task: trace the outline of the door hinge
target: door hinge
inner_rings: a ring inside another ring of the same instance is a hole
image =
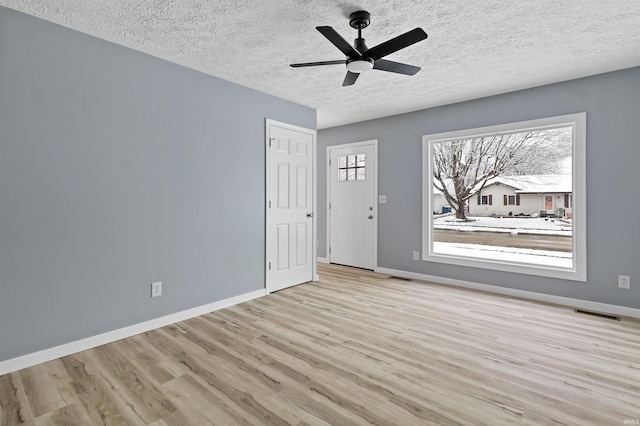
[[[329,253],[331,253],[331,247],[329,247]]]
[[[329,158],[329,166],[331,166],[332,162],[331,158],[330,160]]]
[[[329,203],[329,209],[331,209],[331,203]]]
[[[268,269],[271,270],[271,262],[269,262],[268,265]]]
[[[269,147],[273,146],[272,145],[272,141],[276,140],[274,139],[276,138],[269,138]]]
[[[269,200],[268,205],[270,209],[271,207],[271,200]]]

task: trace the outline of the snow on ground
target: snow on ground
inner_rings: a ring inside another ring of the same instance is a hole
[[[434,229],[470,232],[476,231],[509,233],[516,234],[537,234],[567,236],[572,236],[572,220],[553,218],[511,217],[507,218],[493,217],[469,217],[473,221],[465,222],[457,221],[453,215],[434,218],[433,223]],[[496,260],[545,266],[552,267],[569,268],[573,266],[572,253],[555,251],[524,249],[474,244],[437,242],[433,241],[433,253],[474,258]]]
[[[456,243],[433,242],[433,249],[435,254],[441,254],[493,260],[500,259],[500,261],[513,262],[553,267],[570,268],[573,266],[572,253],[541,250],[524,249],[505,247],[483,245]]]
[[[572,236],[572,220],[555,218],[510,217],[506,218],[494,217],[483,217],[479,216],[469,217],[473,221],[467,222],[457,221],[454,215],[449,215],[433,219],[433,229],[465,231],[503,232],[508,233],[537,234],[565,236]]]

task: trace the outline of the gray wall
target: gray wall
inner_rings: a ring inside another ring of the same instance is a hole
[[[264,288],[265,214],[265,172],[264,135],[265,117],[315,129],[316,111],[0,7],[0,361],[198,306]],[[164,296],[150,299],[150,282],[163,281]]]
[[[379,139],[379,194],[387,194],[387,204],[379,206],[378,241],[378,266],[406,271],[629,307],[640,308],[640,224],[640,114],[640,67],[488,98],[318,131],[318,232],[320,240],[318,255],[326,258],[326,146],[375,139]],[[534,119],[583,111],[587,112],[587,283],[568,281],[412,260],[412,251],[421,251],[421,172],[421,135]],[[631,275],[631,290],[617,289],[618,274]]]

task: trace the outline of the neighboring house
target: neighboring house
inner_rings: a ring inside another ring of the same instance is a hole
[[[453,210],[449,203],[446,199],[444,194],[434,186],[433,189],[433,194],[432,209],[434,214],[450,213]],[[445,180],[447,189],[450,193],[454,192],[453,186],[453,182],[450,178]]]
[[[450,207],[443,193],[439,190],[434,187],[433,190],[433,196],[432,209],[434,214],[439,214],[447,212],[445,211]]]
[[[469,200],[469,215],[495,215],[499,216],[518,215],[553,215],[561,217],[572,217],[572,184],[571,175],[524,175],[520,176],[507,176],[490,179],[474,198]]]

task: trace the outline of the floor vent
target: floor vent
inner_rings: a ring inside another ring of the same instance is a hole
[[[608,314],[596,312],[579,309],[575,309],[575,312],[578,313],[594,316],[602,318],[614,320],[619,321],[621,320],[619,316]]]
[[[393,279],[405,281],[412,281],[412,279],[404,277],[395,276],[391,276],[387,278],[389,279]]]

